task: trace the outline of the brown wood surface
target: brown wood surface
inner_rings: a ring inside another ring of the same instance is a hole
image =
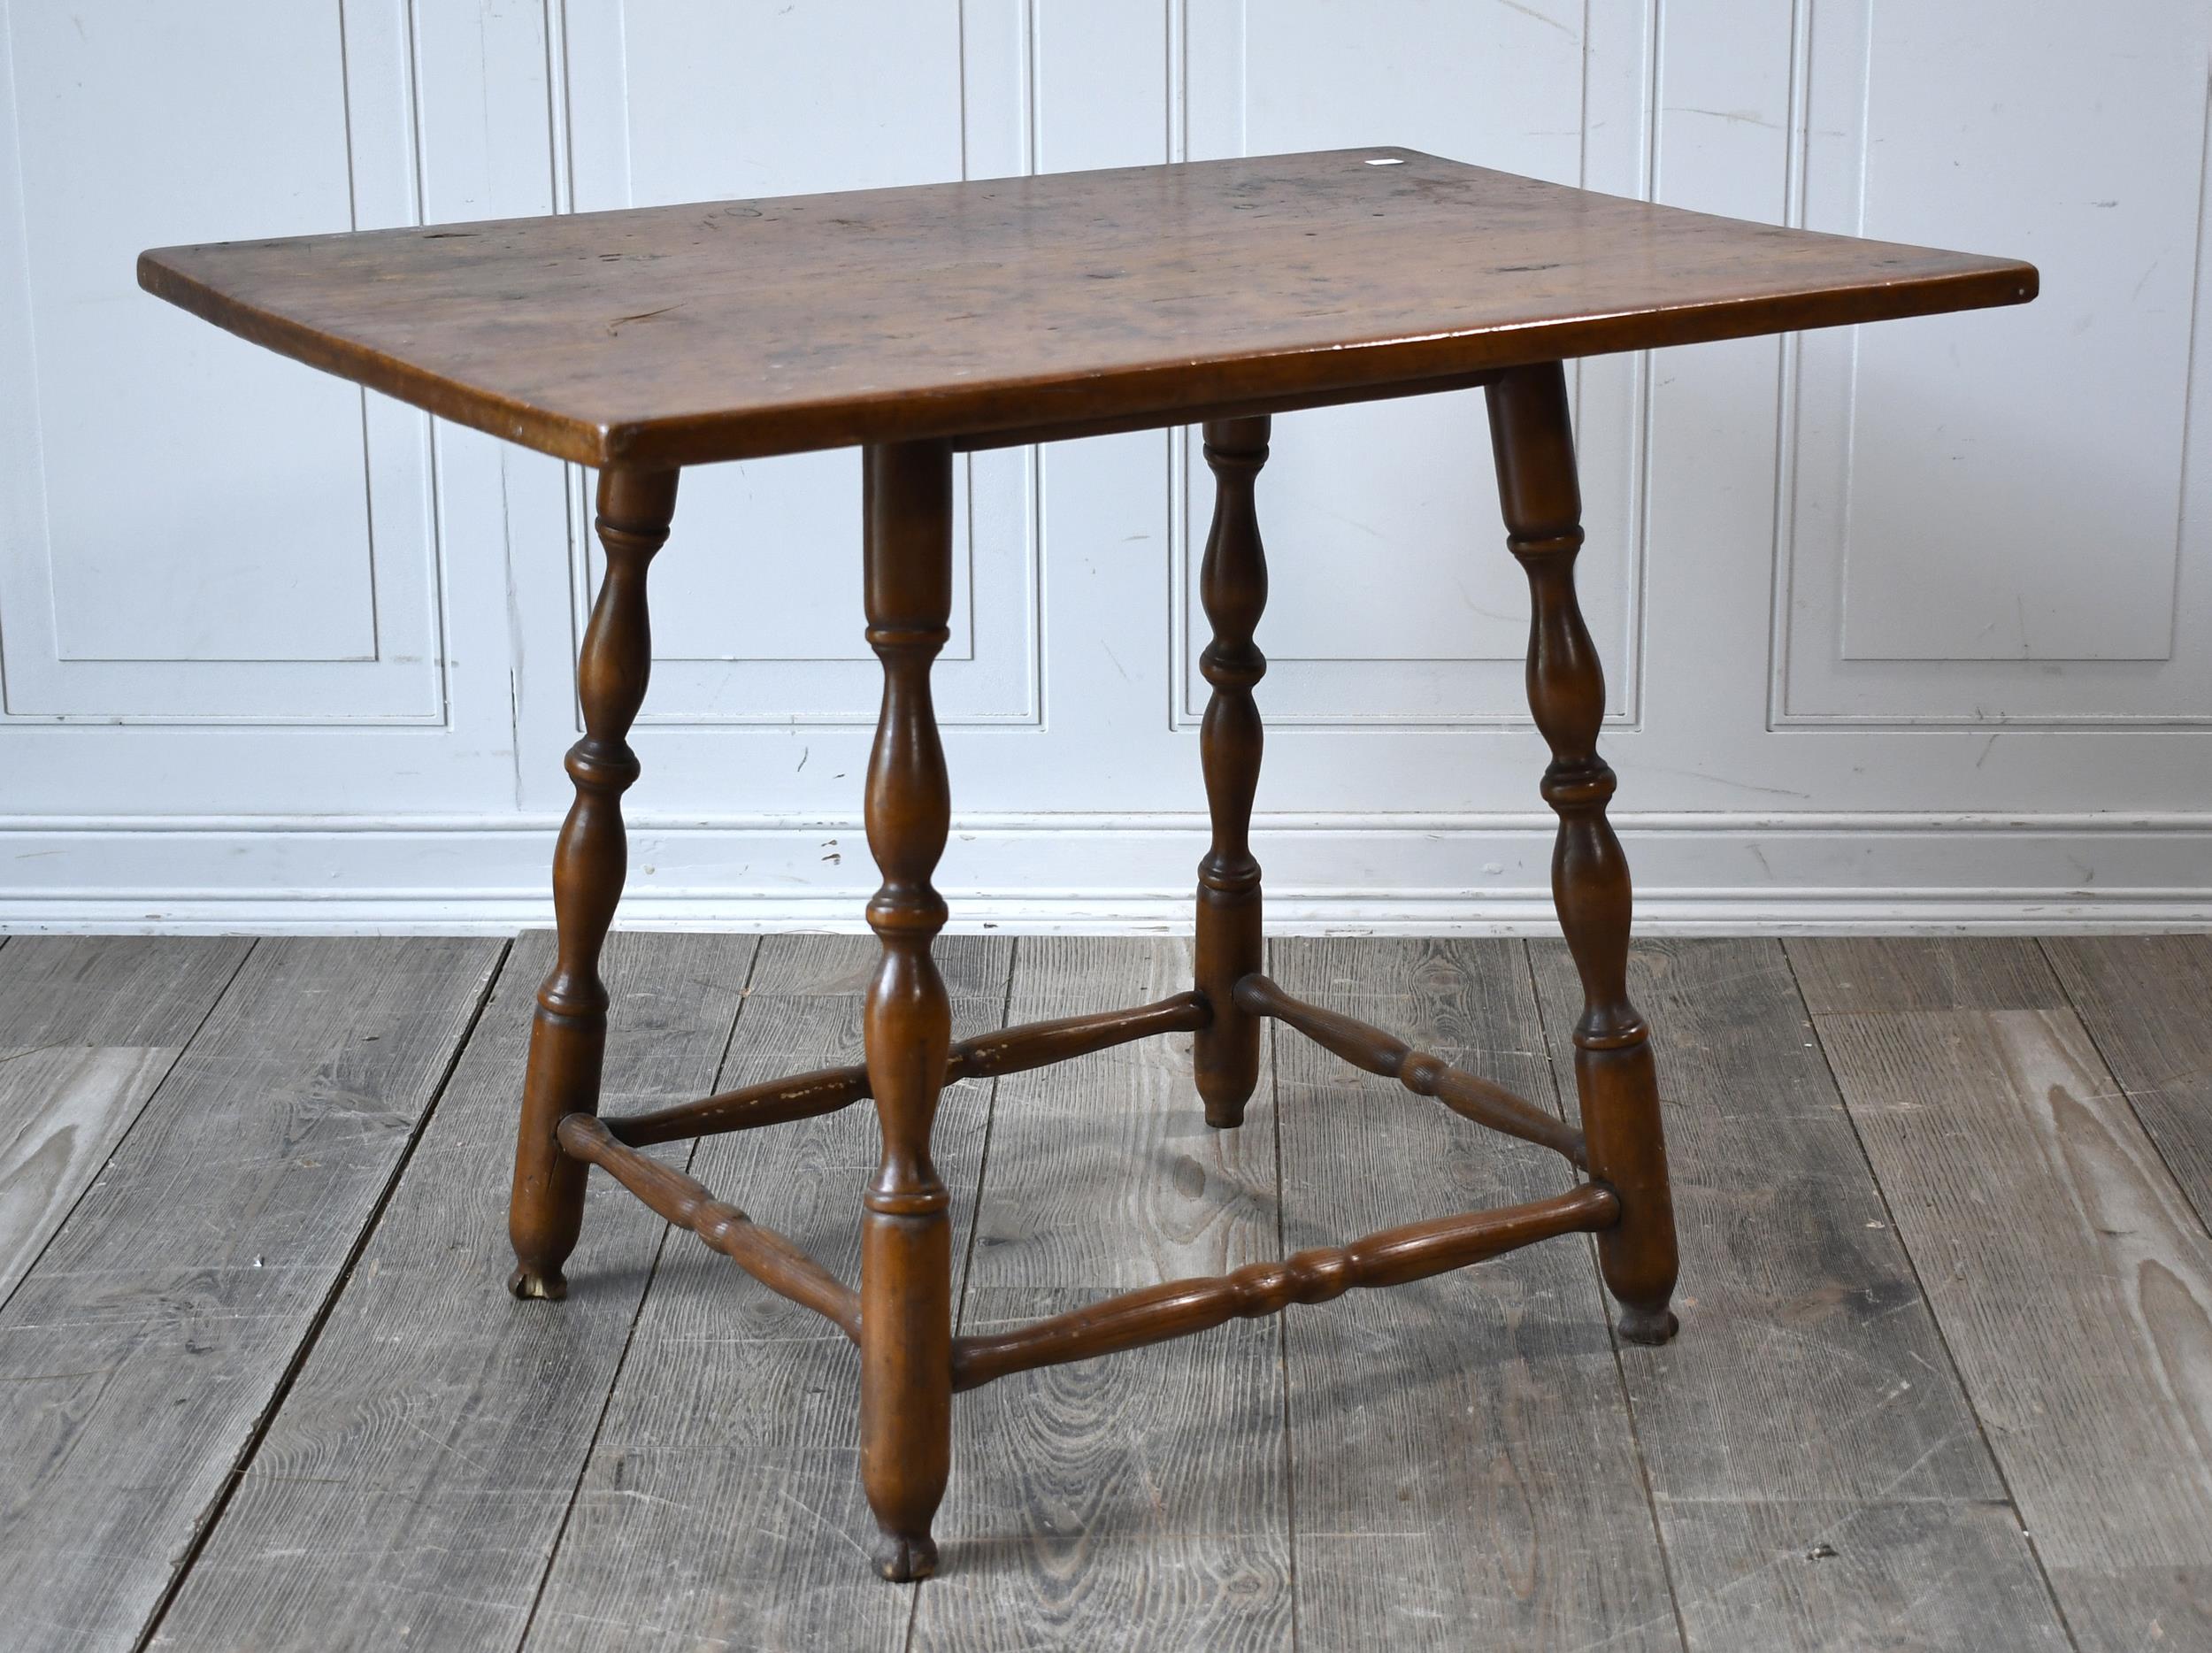
[[[2050,939],[2043,946],[2070,1000],[2138,1116],[2202,1222],[2212,1230],[2212,935],[2074,936]]]
[[[1588,1184],[1518,1204],[1424,1219],[1377,1231],[1344,1245],[1309,1248],[1281,1259],[1248,1265],[1226,1275],[1183,1279],[1124,1293],[1024,1326],[956,1340],[954,1353],[955,1388],[967,1388],[1036,1367],[1086,1360],[1195,1334],[1238,1319],[1262,1318],[1293,1305],[1328,1303],[1349,1290],[1403,1285],[1467,1266],[1560,1234],[1602,1231],[1618,1219],[1618,1197],[1602,1185]]]
[[[1194,992],[1184,990],[1148,1004],[1132,1008],[1045,1019],[954,1042],[948,1066],[949,1078],[997,1077],[1053,1065],[1141,1039],[1194,1031],[1209,1024],[1209,1010]]]
[[[1625,974],[1633,900],[1626,857],[1606,814],[1617,780],[1596,749],[1606,699],[1602,667],[1579,606],[1573,572],[1584,537],[1574,440],[1563,369],[1555,362],[1516,370],[1494,381],[1486,391],[1490,432],[1509,550],[1525,572],[1532,596],[1525,680],[1533,719],[1551,754],[1538,790],[1559,819],[1550,871],[1555,909],[1582,986],[1583,1009],[1563,1036],[1571,1048],[1584,1164],[1620,1198],[1619,1219],[1601,1233],[1596,1246],[1604,1279],[1618,1306],[1614,1330],[1627,1342],[1655,1345],[1675,1335],[1678,1322],[1669,1305],[1678,1271],[1678,1249],[1648,1026],[1629,996]]]
[[[125,1134],[244,959],[251,942],[235,938],[21,937],[0,950],[0,1303],[12,1292]]]
[[[1491,1129],[1551,1148],[1578,1166],[1586,1163],[1582,1134],[1508,1088],[1451,1065],[1435,1054],[1415,1049],[1402,1039],[1337,1009],[1316,1005],[1296,998],[1265,975],[1252,975],[1239,984],[1238,998],[1245,1007],[1288,1026],[1338,1057],[1368,1072],[1399,1080],[1409,1093],[1438,1099],[1459,1116]]]
[[[886,1586],[866,1565],[873,1524],[859,1480],[856,1354],[844,1334],[811,1312],[769,1294],[695,1243],[672,1243],[657,1272],[607,1409],[532,1625],[526,1648],[686,1653],[701,1648],[897,1649],[905,1635],[913,1592]],[[842,1279],[858,1277],[861,1189],[878,1154],[873,1111],[864,1106],[768,1130],[702,1142],[689,1168],[705,1184],[787,1234]],[[741,1082],[849,1058],[861,1046],[863,999],[878,959],[878,944],[869,936],[790,935],[765,937],[726,1063],[726,1082]],[[1006,937],[952,936],[935,947],[957,1032],[978,1033],[1004,1022],[1014,942]],[[934,1135],[937,1165],[952,1192],[955,1240],[964,1249],[987,1125],[989,1082],[968,1080],[944,1092]]]
[[[972,1653],[1066,1647],[1097,1650],[1203,1648],[1214,1653],[1284,1649],[1291,1638],[1289,1533],[1285,1499],[1279,1321],[1240,1321],[1149,1351],[1021,1374],[958,1397],[953,1489],[938,1520],[945,1566],[918,1595],[912,1646]],[[963,1300],[962,1331],[983,1334],[1077,1307],[1108,1293],[1279,1257],[1273,1108],[1266,1068],[1240,1130],[1210,1131],[1194,1105],[1188,1043],[1179,1037],[1145,1042],[1000,1080]],[[1160,997],[1190,980],[1189,944],[1158,939],[1050,937],[1019,942],[1011,1014],[1023,1020]]]
[[[862,1196],[861,1471],[879,1530],[873,1559],[886,1578],[901,1583],[931,1575],[937,1557],[929,1527],[949,1474],[953,1261],[949,1191],[933,1164],[932,1130],[948,1068],[951,1035],[948,990],[932,952],[949,911],[931,880],[949,834],[949,780],[932,697],[931,667],[948,638],[953,589],[953,458],[941,442],[871,447],[863,454],[863,579],[868,642],[883,665],[883,696],[865,781],[865,836],[883,880],[865,910],[881,950],[863,1014],[864,1058],[881,1135],[879,1164]]]
[[[1464,1649],[1541,1653],[1575,1647],[1644,1653],[1679,1648],[1671,1603],[1588,1247],[1562,1240],[1400,1291],[1359,1295],[1284,1319],[1300,1641],[1308,1653]],[[1414,1216],[1540,1198],[1571,1186],[1576,1174],[1547,1152],[1502,1139],[1345,1066],[1294,1033],[1277,1031],[1273,1042],[1282,1136],[1282,1222],[1292,1248]],[[1270,965],[1296,990],[1402,1030],[1431,1049],[1549,1099],[1554,1088],[1523,948],[1512,941],[1275,940]]]
[[[2212,1645],[2212,1242],[2138,1123],[2125,1097],[2071,1009],[1970,1009],[1820,1015],[1817,1031],[2025,1524],[2081,1653]]]
[[[260,942],[94,1185],[0,1313],[0,1388],[12,1400],[0,1449],[0,1633],[13,1649],[130,1647],[151,1616],[338,1284],[344,1266],[447,1073],[504,949],[495,941],[324,939]]]
[[[1249,826],[1263,752],[1264,730],[1253,691],[1266,672],[1266,658],[1254,640],[1268,595],[1268,575],[1256,506],[1256,481],[1269,453],[1269,419],[1212,420],[1205,425],[1202,454],[1214,479],[1215,503],[1200,573],[1199,595],[1213,635],[1200,654],[1199,669],[1211,689],[1200,731],[1201,764],[1211,826],[1210,844],[1197,870],[1194,980],[1211,1018],[1193,1040],[1194,1078],[1208,1123],[1222,1129],[1239,1126],[1259,1073],[1260,1018],[1236,1002],[1236,985],[1263,967],[1262,870],[1249,843]]]
[[[1664,1348],[1620,1350],[1637,1432],[1689,1646],[1833,1652],[1904,1647],[2063,1649],[2064,1634],[1803,1008],[1781,945],[1772,941],[1641,942],[1631,952],[1630,990],[1650,1019],[1659,1063],[1682,1250],[1681,1336]],[[1553,1061],[1563,1068],[1581,990],[1562,947],[1531,946]]]
[[[581,463],[685,464],[868,442],[1132,419],[1162,424],[1316,399],[1347,400],[1548,359],[2025,301],[2037,287],[2029,265],[1731,220],[1577,190],[1398,149],[1367,149],[881,190],[158,250],[141,258],[139,280],[151,290],[254,341],[480,429]]]
[[[607,469],[599,475],[595,526],[606,552],[605,569],[579,653],[576,691],[586,729],[565,757],[574,795],[554,849],[552,884],[557,927],[557,956],[540,989],[525,1073],[508,1223],[516,1260],[508,1288],[518,1298],[560,1299],[566,1290],[563,1265],[578,1239],[587,1178],[585,1164],[564,1152],[556,1134],[566,1114],[596,1111],[607,1028],[608,990],[598,971],[601,952],[622,893],[628,859],[621,798],[641,768],[626,738],[647,689],[652,656],[646,585],[649,564],[668,535],[678,482],[677,473]]]
[[[514,1303],[497,1288],[506,1266],[504,1168],[513,1143],[514,1082],[531,1024],[534,990],[554,960],[549,934],[522,937],[407,1171],[216,1529],[159,1627],[164,1650],[438,1649],[514,1648],[526,1625],[666,1231],[663,1222],[603,1177],[592,1181],[571,1295],[564,1303]],[[712,1086],[756,949],[752,937],[616,934],[604,966],[614,1000],[605,1082],[611,1102],[645,1106]]]
[[[861,1333],[857,1291],[833,1275],[786,1236],[757,1223],[745,1212],[679,1169],[618,1142],[595,1116],[572,1113],[561,1122],[560,1142],[569,1154],[604,1171],[657,1214],[737,1264],[746,1273],[768,1288],[824,1316],[857,1343]]]
[[[1002,1028],[953,1042],[947,1064],[947,1082],[1025,1071],[1141,1038],[1194,1029],[1205,1024],[1209,1012],[1194,993],[1185,992],[1149,1005],[1087,1014]],[[604,1121],[618,1142],[639,1145],[783,1123],[841,1109],[870,1097],[866,1065],[859,1063],[780,1076],[679,1106]]]
[[[607,1118],[603,1122],[616,1141],[638,1147],[787,1123],[839,1111],[869,1098],[865,1065],[850,1064],[774,1077],[711,1096],[638,1114]]]

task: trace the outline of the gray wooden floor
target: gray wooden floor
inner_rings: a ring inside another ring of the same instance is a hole
[[[1633,991],[1656,1028],[1683,1240],[1682,1337],[1662,1350],[1616,1345],[1587,1243],[1561,1240],[1477,1269],[1094,1363],[1018,1376],[960,1399],[941,1579],[895,1588],[866,1574],[849,1347],[610,1187],[595,1186],[566,1304],[516,1304],[501,1289],[511,1118],[544,941],[12,939],[0,962],[0,1644],[11,1649],[1896,1649],[2212,1648],[2212,938],[1650,942],[1638,949]],[[1179,1038],[948,1094],[936,1139],[956,1202],[959,1316],[969,1329],[1052,1312],[1094,1295],[1563,1186],[1556,1159],[1475,1129],[1283,1034],[1241,1132],[1203,1129]],[[611,949],[611,1108],[653,1105],[853,1054],[872,943],[856,938],[620,935]],[[1540,1099],[1558,1098],[1576,993],[1557,946],[1490,941],[1279,941],[1270,967],[1296,994],[1346,1007]],[[832,1118],[661,1150],[854,1279],[857,1193],[874,1155],[866,1106]],[[1188,980],[1181,942],[982,936],[940,944],[962,1030],[1159,997]]]

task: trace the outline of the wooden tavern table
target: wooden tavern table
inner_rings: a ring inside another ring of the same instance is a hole
[[[585,733],[565,759],[577,793],[554,854],[558,959],[537,996],[510,1218],[518,1297],[560,1298],[593,1165],[772,1289],[831,1319],[859,1347],[862,1471],[887,1578],[925,1577],[937,1560],[929,1528],[948,1478],[952,1395],[1025,1369],[1121,1350],[1363,1288],[1406,1283],[1561,1234],[1593,1232],[1623,1338],[1656,1343],[1674,1334],[1675,1236],[1647,1027],[1625,995],[1630,877],[1604,811],[1616,779],[1596,753],[1603,680],[1571,583],[1582,534],[1563,358],[2024,301],[2038,287],[2029,265],[1716,219],[1386,148],[164,250],[140,259],[146,288],[249,339],[454,420],[599,471],[597,526],[607,563],[578,665]],[[1534,718],[1553,754],[1540,791],[1558,816],[1554,896],[1586,996],[1573,1039],[1581,1127],[1372,1027],[1288,996],[1263,973],[1261,875],[1247,839],[1262,747],[1256,634],[1267,586],[1253,495],[1276,411],[1478,386],[1486,388],[1508,543],[1533,594],[1527,679]],[[864,1064],[766,1082],[647,1115],[596,1116],[608,996],[597,966],[626,866],[620,798],[640,771],[626,738],[649,676],[646,568],[668,534],[681,466],[861,444],[866,633],[886,677],[865,796],[866,834],[883,880],[865,912],[882,949],[864,1013]],[[1210,696],[1200,743],[1213,837],[1198,871],[1194,985],[1164,1002],[949,1041],[948,995],[930,955],[948,911],[930,880],[949,833],[949,790],[929,688],[951,604],[953,457],[963,450],[1202,421],[1217,497],[1201,575]],[[1435,1218],[1232,1273],[1138,1289],[1010,1332],[953,1336],[948,1191],[931,1163],[932,1116],[946,1082],[1037,1067],[1154,1034],[1190,1033],[1206,1122],[1236,1127],[1255,1084],[1264,1018],[1490,1128],[1554,1149],[1587,1174],[1571,1193],[1505,1209]],[[880,1167],[863,1194],[859,1291],[643,1147],[817,1115],[872,1097],[880,1117]]]

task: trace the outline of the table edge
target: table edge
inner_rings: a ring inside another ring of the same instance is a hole
[[[1210,417],[1360,401],[1455,388],[1532,363],[2024,304],[2038,296],[2039,272],[2027,262],[1988,258],[1972,267],[1882,281],[1631,310],[1407,338],[1283,349],[1212,361],[1153,363],[1071,381],[1059,374],[886,396],[880,393],[702,414],[599,420],[558,414],[489,390],[457,385],[364,345],[354,344],[217,290],[162,260],[167,247],[141,253],[136,275],[144,290],[246,340],[454,422],[575,464],[658,469],[910,440],[939,440],[975,447],[1196,422]],[[1080,409],[1055,407],[1079,396]]]

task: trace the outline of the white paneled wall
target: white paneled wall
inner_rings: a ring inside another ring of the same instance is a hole
[[[2014,0],[0,0],[0,922],[19,926],[503,926],[541,918],[576,712],[568,676],[596,566],[583,476],[259,352],[138,292],[132,260],[147,245],[1385,142],[1708,211],[2035,258],[2044,297],[2026,309],[1582,363],[1574,376],[1590,530],[1583,591],[1611,675],[1608,740],[1646,928],[2212,923],[2212,342],[2204,334],[2212,12],[2201,0],[2042,0],[2029,27]],[[1277,921],[1297,926],[1528,926],[1545,919],[1549,833],[1520,685],[1525,589],[1502,546],[1479,396],[1463,395],[1282,417],[1260,496],[1274,575],[1259,841]],[[959,819],[941,875],[959,925],[1182,925],[1202,835],[1194,579],[1210,501],[1188,435],[1157,432],[975,457],[962,470],[955,634],[937,675]],[[878,679],[859,633],[857,458],[845,451],[693,472],[655,576],[657,661],[633,805],[632,920],[853,924],[873,875],[856,820]]]

